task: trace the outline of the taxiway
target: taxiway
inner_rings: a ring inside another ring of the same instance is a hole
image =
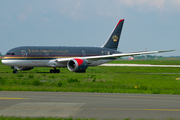
[[[131,94],[109,93],[91,93],[69,92],[12,92],[0,91],[0,116],[4,116],[37,117],[63,117],[84,118],[110,119],[123,119],[127,118],[132,119],[140,118],[149,119],[155,119],[180,118],[180,95],[171,95],[149,94]]]

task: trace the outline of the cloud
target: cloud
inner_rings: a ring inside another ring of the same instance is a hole
[[[99,1],[93,2],[95,1],[87,2],[89,1],[78,0],[68,1],[70,0],[62,1],[64,0],[60,1],[58,0],[54,2],[56,5],[56,8],[59,9],[61,14],[65,14],[67,15],[73,19],[85,19],[95,16],[93,15],[107,17],[111,17],[118,16],[116,17],[123,16],[129,13],[130,10],[132,10],[136,12],[145,13],[149,12],[157,14],[160,13],[169,11],[171,14],[174,11],[180,10],[180,0],[176,0],[172,1],[168,0],[123,0],[111,1],[107,0]],[[58,4],[59,7],[57,7]]]
[[[178,9],[180,10],[180,0],[176,0],[176,3],[174,4],[178,5]]]
[[[32,6],[27,6],[26,9],[27,14],[28,13],[32,13],[33,11]]]
[[[176,1],[180,6],[180,0],[176,0]]]
[[[155,8],[158,10],[162,11],[164,9],[165,5],[165,0],[119,0],[119,3],[123,4],[129,7],[134,7],[143,8],[144,11],[145,9],[145,11],[150,9],[151,10]]]
[[[56,0],[54,1],[52,6],[54,6],[54,10],[57,11],[58,11],[62,14],[63,14],[67,15],[73,19],[84,18],[84,14],[83,13],[85,8],[83,8],[83,6],[85,2],[84,2],[81,0],[72,0],[74,1],[70,0],[63,0],[65,1],[61,0],[63,1],[59,0]]]
[[[70,13],[69,11],[69,16],[73,18],[74,19],[78,19],[79,17],[83,18],[84,15],[82,14],[81,9],[81,4],[79,0],[74,6],[72,11],[71,9]]]
[[[166,0],[121,0],[111,1],[107,0],[99,1],[94,1],[74,0],[53,0],[50,2],[45,2],[43,5],[42,2],[38,2],[35,4],[27,5],[31,3],[29,3],[24,6],[24,10],[22,10],[18,13],[17,17],[18,21],[23,21],[27,20],[28,17],[29,19],[31,14],[36,15],[36,19],[43,16],[37,16],[40,14],[53,15],[57,14],[60,15],[67,16],[74,20],[81,19],[87,19],[100,16],[103,17],[109,17],[117,19],[120,16],[132,16],[132,11],[138,13],[145,13],[149,12],[157,14],[159,13],[166,12],[172,13],[175,11],[180,11],[180,0],[172,0],[174,1]],[[45,20],[43,17],[43,21],[48,21],[52,18],[46,17],[45,16]]]
[[[162,10],[164,9],[165,0],[152,0],[152,3],[149,5],[155,6],[157,9]]]
[[[23,13],[22,12],[19,16],[18,14],[17,20],[18,18],[18,21],[22,22],[22,21],[26,20],[27,14]]]
[[[17,20],[21,22],[26,20],[27,17],[32,13],[33,13],[33,11],[32,6],[27,6],[25,11],[22,13],[21,13],[17,16]]]

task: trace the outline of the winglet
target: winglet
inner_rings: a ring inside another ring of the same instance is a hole
[[[159,53],[162,52],[170,52],[175,51],[175,49],[173,50],[169,50],[163,51],[159,51]]]

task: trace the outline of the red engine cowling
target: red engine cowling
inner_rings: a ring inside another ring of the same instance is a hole
[[[70,71],[77,72],[85,72],[86,68],[87,70],[88,65],[87,61],[83,59],[75,58],[76,59],[72,59],[68,61],[67,66]]]

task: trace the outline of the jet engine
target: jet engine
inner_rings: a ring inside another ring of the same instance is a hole
[[[67,64],[68,69],[73,72],[85,72],[86,68],[87,70],[88,65],[87,61],[83,59],[75,58],[70,60],[69,60]]]
[[[34,68],[35,67],[17,67],[16,66],[17,70],[25,71],[26,70],[30,70]]]

